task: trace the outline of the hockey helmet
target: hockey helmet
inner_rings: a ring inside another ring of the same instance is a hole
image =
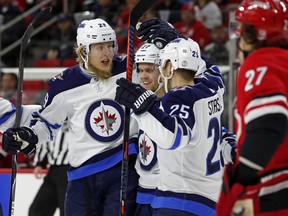
[[[239,23],[243,23],[248,24],[254,26],[257,33],[257,40],[268,40],[275,36],[283,35],[287,35],[288,31],[288,4],[287,0],[244,0],[241,4],[236,12],[236,19]],[[244,30],[240,28],[240,33]]]
[[[142,45],[135,54],[135,63],[150,63],[154,64],[157,60],[159,57],[159,55],[160,49],[156,47],[153,43],[146,43]]]
[[[161,50],[159,55],[160,63],[160,67],[165,67],[167,61],[170,60],[172,64],[174,70],[178,69],[178,68],[195,71],[197,72],[198,71],[201,60],[201,55],[199,46],[196,42],[191,39],[186,40],[186,39],[181,38],[177,38],[172,41],[168,44]]]
[[[112,41],[114,44],[115,48],[117,48],[117,43],[116,36],[115,32],[107,22],[102,19],[98,18],[97,19],[87,20],[82,21],[79,25],[77,31],[77,43],[78,47],[81,45],[83,45],[87,53],[90,51],[89,46],[90,48],[90,44],[100,43]]]

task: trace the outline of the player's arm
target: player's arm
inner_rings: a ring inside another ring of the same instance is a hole
[[[230,163],[234,163],[236,158],[236,136],[227,129],[228,128],[222,127],[222,140],[220,145],[222,150],[222,153],[224,158],[224,162],[225,164]]]
[[[191,129],[184,120],[183,118],[176,114],[171,116],[160,109],[154,105],[146,112],[141,115],[132,115],[138,122],[141,129],[146,132],[149,137],[156,142],[158,147],[165,149],[169,149],[169,150],[182,148],[187,145],[188,145],[192,138],[192,133]],[[161,131],[161,135],[159,135],[159,131]]]
[[[50,96],[48,91],[48,94],[46,95],[45,106],[40,109],[40,110],[33,112],[33,123],[34,125],[30,127],[24,126],[17,128],[10,128],[5,131],[3,135],[3,149],[10,154],[16,154],[20,151],[25,154],[31,154],[36,149],[36,145],[40,145],[50,140],[53,140],[53,138],[57,133],[61,127],[62,123],[64,122],[67,117],[66,112],[67,108],[64,108],[65,104],[63,101],[63,94],[58,94],[56,98],[52,92]]]
[[[6,99],[0,98],[0,108],[1,106],[0,113],[0,131],[3,132],[9,128],[13,127],[15,125],[16,109],[14,105]],[[21,108],[21,120],[20,125],[23,126],[29,126],[30,124],[31,119],[33,118],[31,114],[33,112],[38,110],[42,108],[41,107],[40,105],[22,105]]]
[[[263,170],[269,162],[276,150],[281,144],[284,140],[287,135],[287,130],[288,126],[287,122],[287,116],[283,113],[276,113],[274,114],[267,114],[249,122],[246,127],[246,136],[243,144],[239,153],[239,158],[240,164],[238,169],[238,173],[237,177],[238,181],[244,184],[249,184],[249,181],[254,179],[257,172]]]
[[[116,81],[119,86],[117,88],[115,100],[119,103],[133,110],[134,112],[133,116],[137,121],[140,129],[146,132],[150,138],[156,142],[158,146],[164,149],[171,149],[180,148],[186,145],[190,142],[192,138],[191,131],[191,127],[187,125],[185,118],[178,115],[180,110],[185,111],[182,115],[189,117],[189,112],[190,106],[183,107],[180,105],[175,108],[174,113],[165,114],[164,110],[155,105],[156,95],[151,91],[145,89],[138,84],[130,83],[126,79],[122,78]],[[159,136],[159,131],[161,131],[161,136]]]

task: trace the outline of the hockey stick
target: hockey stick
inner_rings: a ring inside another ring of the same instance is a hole
[[[51,7],[48,7],[39,12],[33,19],[27,28],[22,37],[21,42],[20,53],[19,62],[18,83],[17,90],[16,111],[15,123],[15,127],[20,127],[21,117],[22,96],[23,86],[24,63],[24,62],[26,51],[30,38],[35,26],[39,20],[50,13],[52,9]],[[15,199],[16,183],[17,163],[17,154],[12,156],[12,169],[11,178],[10,193],[9,212],[9,216],[13,216],[14,215]]]
[[[127,66],[126,79],[131,82],[132,80],[132,75],[134,59],[134,35],[136,26],[138,21],[144,14],[156,1],[154,0],[139,0],[132,10],[129,15],[128,28],[127,55]],[[124,132],[123,151],[122,162],[121,177],[120,200],[120,216],[126,216],[126,195],[128,180],[128,171],[129,149],[129,140],[130,118],[130,109],[125,107],[124,126]]]

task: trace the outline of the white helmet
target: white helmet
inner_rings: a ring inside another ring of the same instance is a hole
[[[115,32],[107,22],[102,19],[98,18],[97,19],[87,20],[82,21],[79,25],[77,31],[77,42],[78,48],[81,44],[82,45],[84,46],[87,53],[91,50],[89,48],[90,44],[107,42],[112,41],[114,42],[115,49],[117,47],[117,43],[116,36]]]
[[[159,60],[159,55],[160,49],[152,43],[146,43],[142,45],[135,54],[135,62],[136,64],[141,63],[149,63],[154,64],[158,62]],[[160,73],[157,82],[158,80],[158,86],[154,93],[158,92],[161,88],[163,85],[160,78],[161,78]],[[141,82],[140,79],[139,82]]]
[[[181,38],[177,38],[172,41],[165,46],[160,52],[159,56],[160,60],[160,67],[164,67],[167,61],[170,60],[172,64],[174,70],[178,69],[178,68],[195,71],[198,71],[200,63],[201,63],[201,55],[199,46],[196,42],[191,39],[186,40],[186,39]]]
[[[159,49],[152,43],[146,43],[142,45],[135,54],[135,63],[150,63],[154,64],[159,57],[159,55],[160,49]]]

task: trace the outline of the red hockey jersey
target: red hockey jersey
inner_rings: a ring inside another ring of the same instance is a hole
[[[288,94],[288,50],[272,47],[270,48],[262,48],[255,51],[249,55],[241,67],[238,73],[237,84],[237,96],[235,117],[236,121],[237,141],[238,151],[239,153],[245,138],[246,125],[250,122],[265,115],[274,114],[283,114],[288,116],[287,100]],[[261,173],[266,173],[269,171],[288,167],[288,138],[286,133],[286,137],[283,143],[277,149],[270,161]]]

